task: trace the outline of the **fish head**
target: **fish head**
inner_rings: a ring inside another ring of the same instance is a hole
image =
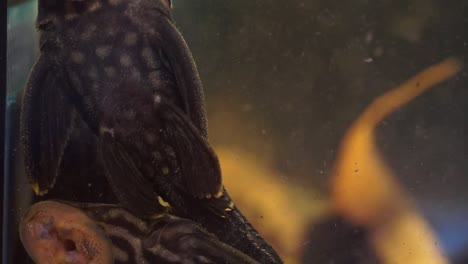
[[[27,252],[36,263],[64,263],[83,264],[87,263],[106,264],[114,263],[112,251],[112,245],[106,234],[98,224],[79,209],[65,204],[53,201],[46,201],[35,204],[29,208],[21,220],[19,231],[21,240]]]
[[[38,9],[37,26],[41,29],[52,23],[54,19],[70,19],[78,17],[83,14],[94,11],[101,8],[108,8],[114,6],[135,2],[131,0],[38,0]],[[173,1],[171,0],[143,0],[136,4],[144,5],[147,3],[157,8],[164,13],[171,14]]]
[[[138,1],[128,0],[38,0],[38,12],[36,22],[36,27],[41,34],[41,47],[46,43],[53,43],[57,41],[57,37],[63,29],[70,26],[69,22],[73,23],[74,20],[78,20],[84,16],[95,11],[105,9],[112,9],[121,6],[127,6],[126,9],[131,9],[128,5],[140,6],[139,14],[144,16],[145,12],[152,12],[157,11],[164,17],[172,21],[172,0],[142,0]],[[122,12],[119,8],[117,12]],[[145,8],[147,11],[142,12]]]
[[[51,46],[54,47],[61,46],[59,41],[61,32],[68,27],[70,27],[70,23],[72,23],[83,15],[101,8],[103,4],[112,1],[110,0],[38,0],[38,12],[36,20],[36,27],[40,34],[40,43],[41,51]]]

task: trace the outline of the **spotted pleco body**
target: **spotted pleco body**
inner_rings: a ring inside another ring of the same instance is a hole
[[[97,138],[96,147],[100,154],[100,162],[109,183],[120,204],[139,217],[148,219],[169,211],[174,214],[194,220],[218,237],[222,241],[242,251],[262,263],[281,263],[280,259],[269,245],[264,241],[235,207],[222,185],[220,168],[216,155],[208,143],[203,94],[197,71],[189,50],[178,30],[174,26],[167,0],[39,0],[38,27],[41,32],[41,54],[31,73],[23,100],[21,123],[22,140],[25,151],[26,169],[36,193],[43,194],[53,187],[57,176],[60,174],[62,157],[75,124],[74,119],[81,119]]]
[[[145,168],[141,171],[147,175],[156,174],[164,174],[174,182],[180,182],[181,174],[176,159],[173,146],[165,141],[160,134],[163,125],[152,115],[156,96],[176,106],[183,106],[183,101],[171,68],[170,62],[166,59],[161,47],[158,26],[163,27],[157,22],[144,26],[145,21],[159,21],[164,16],[157,6],[148,1],[115,1],[96,1],[88,6],[84,3],[70,7],[68,13],[61,20],[61,34],[51,39],[44,39],[43,47],[54,51],[60,70],[71,87],[67,93],[71,96],[81,116],[95,133],[119,139],[126,139],[121,144],[134,146],[134,154],[140,156],[137,160],[143,160],[147,157],[151,157],[151,168]],[[197,102],[194,112],[191,119],[198,120],[192,124],[199,124],[198,131],[202,134],[206,129],[202,95],[197,89],[194,94]],[[157,202],[157,197],[150,197],[155,199],[150,202],[141,204],[143,208],[140,213],[148,212],[164,210]],[[156,182],[155,185],[172,185],[168,182]],[[185,101],[184,112],[191,111]],[[76,14],[80,6],[83,10],[81,14]],[[118,193],[123,193],[131,190],[119,190]],[[152,179],[165,179],[162,177],[153,177]],[[138,210],[131,203],[129,207]],[[145,128],[145,124],[155,125]],[[112,155],[104,151],[103,155]],[[137,187],[142,182],[135,182]],[[108,144],[119,144],[114,141]],[[168,194],[160,193],[167,198]],[[141,163],[135,165],[141,168]],[[52,19],[60,19],[56,16]],[[120,170],[126,171],[125,167]]]

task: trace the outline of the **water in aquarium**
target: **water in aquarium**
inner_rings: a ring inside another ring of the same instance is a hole
[[[468,264],[468,103],[468,74],[466,62],[468,51],[468,0],[383,0],[377,1],[273,0],[9,0],[7,14],[7,96],[6,100],[4,228],[2,264],[45,263],[146,263],[379,264]]]

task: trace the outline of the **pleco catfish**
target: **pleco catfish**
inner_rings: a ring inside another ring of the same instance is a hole
[[[257,233],[233,204],[222,184],[220,166],[216,155],[207,141],[207,130],[201,81],[189,50],[183,38],[173,24],[170,0],[39,0],[37,26],[41,33],[40,42],[41,53],[30,75],[24,95],[21,122],[21,136],[25,154],[26,170],[35,192],[40,195],[52,188],[60,172],[63,154],[77,118],[82,119],[98,139],[97,144],[105,175],[119,203],[139,217],[149,219],[169,210],[173,214],[191,219],[199,223],[226,243],[240,250],[262,263],[282,263],[276,253]]]
[[[54,201],[44,201],[33,205],[25,214],[21,221],[19,230],[21,240],[29,255],[38,263],[66,263],[83,264],[88,263],[101,264],[124,263],[134,264],[139,263],[211,263],[254,264],[258,263],[241,252],[221,242],[212,235],[204,230],[196,223],[192,221],[165,214],[156,219],[146,221],[138,218],[125,209],[114,205],[102,204],[74,203]]]

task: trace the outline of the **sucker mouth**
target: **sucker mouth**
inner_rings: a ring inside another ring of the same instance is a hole
[[[79,209],[59,203],[50,201],[36,203],[29,209],[23,217],[20,224],[20,238],[26,250],[32,259],[37,263],[60,263],[79,264],[94,263],[96,264],[113,263],[113,259],[110,241],[94,221],[87,216]]]

